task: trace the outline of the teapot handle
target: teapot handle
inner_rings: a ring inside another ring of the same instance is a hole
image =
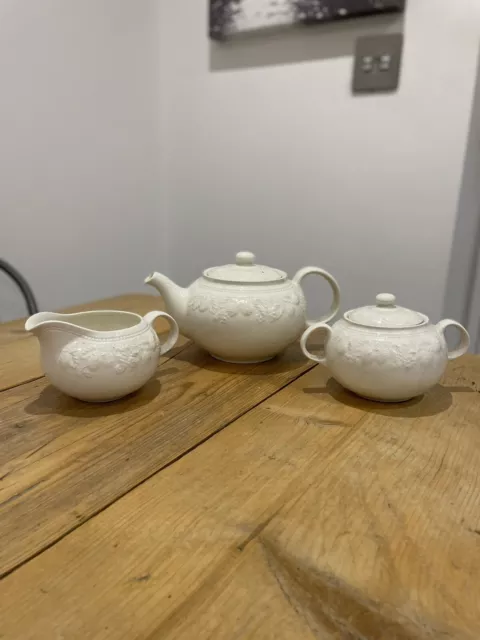
[[[436,325],[440,332],[444,333],[446,329],[450,326],[456,327],[460,332],[460,344],[457,349],[448,352],[448,360],[453,360],[463,355],[468,351],[470,344],[470,338],[468,333],[466,329],[459,323],[453,320],[446,319],[441,321]]]
[[[340,303],[340,288],[335,278],[329,273],[321,268],[313,267],[305,267],[297,272],[293,278],[293,281],[300,286],[303,279],[310,274],[315,274],[324,278],[329,284],[333,293],[333,299],[331,307],[328,313],[315,321],[306,320],[306,324],[308,328],[318,323],[327,322],[331,321],[338,314]]]
[[[179,335],[179,328],[177,323],[173,317],[166,313],[162,311],[151,311],[144,316],[144,320],[153,327],[153,323],[157,318],[162,317],[166,319],[169,323],[171,328],[166,341],[160,345],[160,356],[166,353],[174,347],[178,339]]]
[[[324,351],[328,340],[332,336],[332,331],[331,327],[327,324],[323,323],[318,323],[313,325],[306,329],[301,338],[300,343],[301,348],[305,356],[311,360],[324,365],[327,366],[326,356],[317,356],[313,354],[308,350],[307,346],[307,342],[312,333],[316,332],[318,330],[323,330],[325,335],[324,342]]]

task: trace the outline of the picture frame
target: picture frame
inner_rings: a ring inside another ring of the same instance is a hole
[[[300,25],[308,26],[333,21],[343,20],[384,13],[404,11],[406,0],[210,0],[209,32],[212,39],[222,41],[236,34],[261,31],[273,28]]]

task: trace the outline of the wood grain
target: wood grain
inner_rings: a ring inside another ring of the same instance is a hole
[[[20,384],[40,378],[43,374],[40,364],[40,352],[38,342],[35,337],[24,330],[25,318],[0,325],[0,347],[1,351],[0,366],[0,391],[8,389]],[[143,315],[152,309],[163,309],[163,302],[160,297],[141,294],[131,294],[71,307],[62,311],[68,313],[74,313],[80,311],[111,309],[130,311]],[[160,320],[157,329],[164,332],[167,328],[167,324]]]
[[[434,639],[477,640],[480,636],[480,478],[480,402],[480,359],[469,357],[451,365],[444,382],[425,397],[402,405],[382,405],[359,400],[336,385],[323,368],[317,367],[133,491],[5,579],[0,586],[0,631],[5,638],[135,639],[278,639],[393,640]]]
[[[0,458],[0,574],[5,574],[73,529],[169,463],[221,429],[312,367],[312,363],[305,360],[297,347],[290,349],[283,357],[265,364],[244,366],[217,362],[191,344],[173,359],[159,367],[157,377],[135,395],[118,402],[105,405],[89,405],[69,398],[52,388],[44,379],[3,392],[0,413],[0,440],[2,447]]]

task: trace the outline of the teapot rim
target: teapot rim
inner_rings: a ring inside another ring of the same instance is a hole
[[[237,280],[219,277],[216,277],[209,272],[216,267],[204,269],[201,276],[209,282],[233,286],[244,286],[261,287],[267,285],[277,285],[284,284],[288,280],[288,276],[286,273],[282,272],[281,276],[276,279],[264,280]]]

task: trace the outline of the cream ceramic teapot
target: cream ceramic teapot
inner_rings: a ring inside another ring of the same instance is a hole
[[[159,356],[165,353],[175,345],[179,335],[178,327],[174,319],[164,312],[152,311],[142,317],[134,313],[119,311],[91,311],[71,314],[40,312],[29,318],[24,328],[35,335],[40,342],[42,367],[45,374],[53,385],[68,395],[85,401],[104,402],[120,398],[137,390],[152,377],[157,367]],[[171,324],[171,331],[162,345],[152,325],[158,317],[163,317]]]
[[[164,299],[167,311],[176,319],[183,335],[189,337],[219,360],[238,363],[255,363],[270,359],[281,352],[290,344],[300,337],[305,328],[311,324],[306,319],[306,300],[300,284],[307,275],[316,274],[327,280],[333,292],[333,301],[329,312],[322,319],[323,323],[330,320],[338,313],[340,292],[336,280],[328,272],[316,267],[307,267],[300,270],[290,281],[284,272],[274,268],[255,264],[254,254],[248,252],[241,252],[236,255],[236,263],[207,269],[188,289],[181,288],[164,275],[154,273],[144,281],[156,287]]]
[[[469,335],[463,326],[452,320],[444,320],[433,326],[425,315],[396,305],[395,295],[389,294],[379,294],[376,299],[376,306],[368,306],[349,311],[332,327],[322,323],[308,327],[301,339],[301,347],[307,357],[328,367],[334,378],[346,388],[366,398],[386,402],[398,402],[407,400],[424,393],[438,383],[445,371],[448,360],[452,360],[466,353],[469,347]],[[320,357],[309,353],[307,342],[313,332],[323,333],[324,356]],[[460,345],[454,350],[449,352],[444,334],[446,327],[456,327],[460,334]]]

